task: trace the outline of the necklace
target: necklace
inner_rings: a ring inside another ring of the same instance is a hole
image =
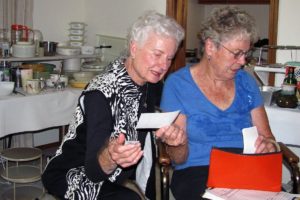
[[[148,90],[148,83],[146,83],[146,89],[144,101],[143,107],[146,108],[147,108],[147,104]]]

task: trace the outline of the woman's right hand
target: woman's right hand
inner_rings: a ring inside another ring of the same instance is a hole
[[[125,135],[121,133],[120,133],[119,137],[113,140],[109,141],[107,146],[101,153],[99,157],[99,159],[100,165],[103,171],[108,174],[112,173],[116,168],[118,166],[122,166],[120,167],[125,168],[136,164],[140,159],[143,155],[143,151],[142,151],[140,142],[128,144],[125,144]]]
[[[107,148],[108,148],[109,155],[111,160],[118,165],[124,168],[131,166],[137,163],[143,155],[143,151],[142,151],[140,142],[125,144],[125,135],[122,133],[120,133],[118,138],[110,141]]]

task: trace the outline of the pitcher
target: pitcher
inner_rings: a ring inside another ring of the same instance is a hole
[[[11,26],[11,45],[15,44],[19,41],[28,42],[33,42],[34,34],[33,30],[24,25],[14,24]]]

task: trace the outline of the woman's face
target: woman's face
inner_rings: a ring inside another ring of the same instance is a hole
[[[130,49],[132,61],[131,65],[128,70],[131,77],[138,85],[142,85],[148,82],[152,83],[156,83],[161,80],[169,68],[174,57],[176,52],[176,39],[169,37],[165,37],[159,36],[153,33],[151,33],[147,39],[140,45],[138,43],[134,42],[131,43]]]
[[[218,79],[223,80],[229,80],[234,78],[236,74],[246,62],[245,60],[250,47],[250,40],[248,39],[242,39],[238,38],[240,39],[234,39],[219,43],[219,47],[217,49],[216,45],[213,52],[212,50],[211,61],[211,65],[214,72],[214,73]]]

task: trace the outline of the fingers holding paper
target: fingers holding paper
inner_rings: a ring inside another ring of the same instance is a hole
[[[177,146],[186,144],[187,140],[187,138],[185,130],[176,124],[172,124],[168,126],[166,126],[161,128],[156,131],[156,137],[159,138],[165,143],[170,146]]]
[[[277,151],[275,143],[276,143],[273,139],[267,138],[261,135],[259,135],[255,143],[256,148],[256,152],[254,153],[262,153],[275,152]]]
[[[179,163],[183,163],[187,158],[188,152],[188,141],[186,130],[186,118],[184,115],[180,114],[179,115],[176,119],[175,122],[168,126],[165,126],[159,129],[155,132],[156,137],[166,144],[166,149],[172,161],[179,164]]]
[[[124,134],[121,133],[117,139],[109,141],[107,148],[108,153],[108,157],[111,161],[111,162],[124,168],[127,167],[131,166],[137,163],[143,155],[143,152],[141,148],[141,144],[139,142],[127,144],[125,144],[125,138]]]

